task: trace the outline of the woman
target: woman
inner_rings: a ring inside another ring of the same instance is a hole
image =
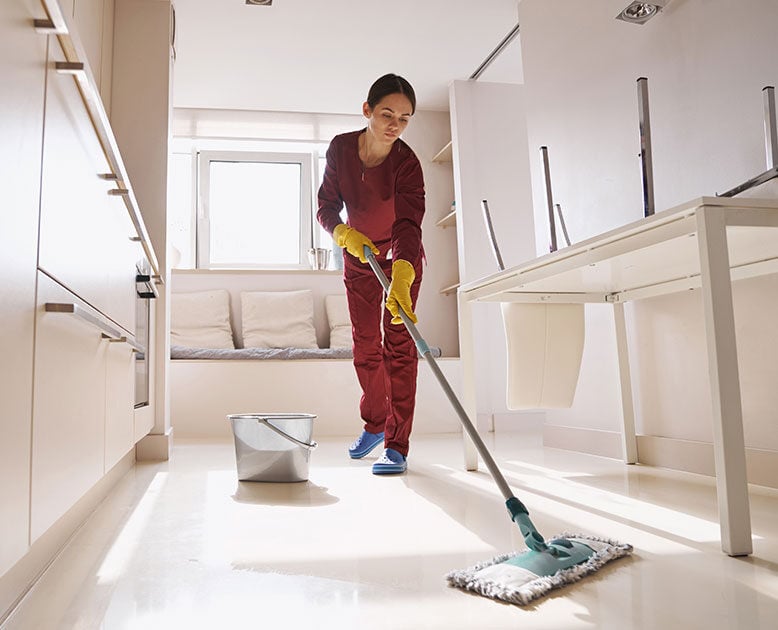
[[[408,81],[393,73],[378,78],[370,89],[362,110],[368,124],[364,129],[336,136],[330,144],[319,200],[318,220],[344,250],[344,279],[352,327],[355,370],[362,390],[360,411],[365,428],[348,450],[352,459],[362,458],[383,442],[384,451],[372,468],[374,474],[403,473],[407,468],[407,457],[414,412],[418,356],[415,346],[399,315],[400,307],[416,323],[414,311],[422,276],[421,224],[425,208],[423,173],[416,155],[400,137],[415,111],[415,93]],[[383,288],[367,263],[364,250],[367,244],[391,282],[385,311],[383,307]],[[345,204],[348,213],[347,224],[341,223],[340,212]]]

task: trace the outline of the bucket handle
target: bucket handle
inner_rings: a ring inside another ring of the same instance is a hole
[[[263,417],[257,417],[257,421],[283,437],[304,448],[311,450],[315,449],[318,445],[315,441],[308,443],[299,440],[288,434],[271,423],[270,423],[268,419]]]

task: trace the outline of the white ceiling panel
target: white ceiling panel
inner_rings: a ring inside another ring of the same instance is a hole
[[[247,6],[244,0],[174,0],[177,24],[173,106],[179,107],[334,113],[359,113],[371,82],[388,71],[404,75],[415,87],[419,109],[448,110],[448,85],[454,79],[466,79],[514,27],[518,19],[518,0],[273,0],[272,6]],[[522,83],[520,46],[517,37],[478,80]]]

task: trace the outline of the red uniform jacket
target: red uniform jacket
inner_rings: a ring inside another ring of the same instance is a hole
[[[318,194],[318,221],[330,234],[341,221],[339,214],[345,204],[348,215],[347,223],[373,241],[380,251],[378,258],[384,258],[391,248],[392,259],[404,259],[417,266],[423,253],[421,241],[421,224],[425,209],[424,185],[422,169],[417,157],[410,147],[400,139],[396,140],[387,158],[378,166],[364,169],[358,153],[358,137],[364,130],[337,135],[332,141],[325,156],[327,161],[322,185]]]

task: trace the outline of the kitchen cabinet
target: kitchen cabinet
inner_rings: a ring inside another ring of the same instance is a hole
[[[33,343],[40,167],[45,81],[46,39],[32,29],[32,17],[41,17],[40,4],[35,0],[23,0],[0,3],[0,136],[0,273],[2,296],[0,303],[0,345],[3,354],[0,365],[0,500],[0,577],[18,561],[28,550],[31,417],[32,411]]]
[[[104,469],[105,411],[106,402],[105,387],[107,343],[100,328],[74,313],[46,311],[46,304],[71,304],[93,315],[95,310],[43,273],[39,273],[36,309],[36,333],[32,454],[31,537],[32,543],[43,533],[102,477]]]
[[[135,265],[142,255],[136,233],[123,202],[116,193],[118,189],[114,180],[105,178],[113,175],[113,171],[92,125],[90,114],[71,74],[57,70],[57,64],[66,61],[55,37],[51,37],[48,68],[41,194],[39,267],[92,306],[104,313],[130,333],[135,329]]]
[[[135,413],[134,404],[135,364],[136,350],[127,341],[110,337],[106,342],[108,346],[105,357],[105,455],[103,473],[107,473],[125,455],[135,446]]]
[[[0,476],[5,482],[0,484],[0,619],[4,619],[106,492],[115,479],[131,466],[134,443],[149,431],[154,421],[154,405],[147,405],[138,423],[135,410],[136,324],[136,262],[145,257],[149,275],[159,279],[159,267],[100,94],[74,26],[75,22],[88,30],[92,49],[102,41],[102,63],[113,39],[112,0],[90,0],[77,6],[70,0],[17,0],[0,4],[0,75],[3,79],[0,100],[0,274],[3,298],[0,302],[0,341],[4,354],[0,366]],[[88,13],[102,2],[102,19]],[[98,34],[99,22],[112,32]]]
[[[134,340],[102,314],[45,274],[39,272],[36,323],[32,465],[32,541],[42,534],[80,498],[134,446]]]

